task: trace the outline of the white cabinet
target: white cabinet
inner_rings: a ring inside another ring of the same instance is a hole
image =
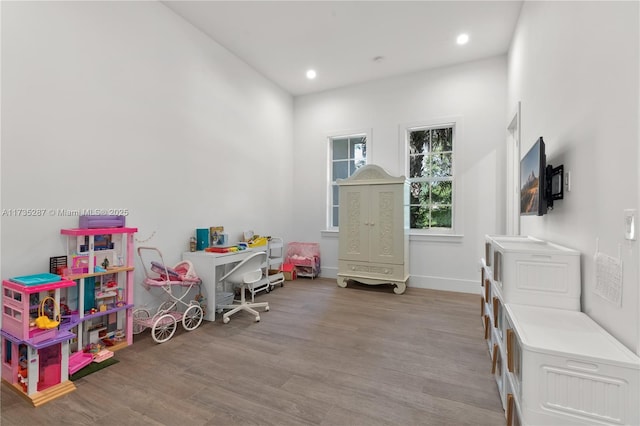
[[[512,303],[537,306],[544,306],[562,309],[580,310],[581,283],[580,278],[580,255],[578,251],[549,242],[529,237],[509,236],[487,236],[485,246],[487,272],[494,285],[498,287],[504,299],[504,303]]]
[[[640,416],[637,404],[640,397],[640,358],[615,339],[584,313],[568,310],[506,304],[509,320],[506,332],[507,342],[506,346],[508,373],[519,418],[523,424],[540,425],[577,425],[581,424],[636,425],[640,423]]]
[[[602,424],[607,425],[640,424],[640,415],[635,403],[640,396],[640,359],[599,326],[580,310],[580,253],[559,245],[529,237],[515,236],[487,236],[481,274],[481,315],[485,337],[492,362],[491,371],[495,378],[506,416],[507,425],[561,425]]]
[[[377,165],[367,165],[357,170],[350,178],[336,181],[339,186],[339,252],[337,281],[339,286],[345,287],[349,279],[366,284],[396,284],[394,292],[400,294],[404,293],[409,276],[408,253],[408,240],[409,218],[408,202],[409,190],[405,176],[393,177]]]

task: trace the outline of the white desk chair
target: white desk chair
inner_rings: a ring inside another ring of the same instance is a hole
[[[230,319],[229,317],[239,311],[243,310],[252,313],[255,317],[256,322],[260,321],[260,313],[252,308],[264,307],[265,311],[269,311],[269,307],[268,302],[256,302],[250,303],[245,300],[245,290],[247,285],[253,285],[261,280],[269,278],[264,277],[263,272],[267,259],[267,252],[257,252],[244,259],[218,281],[222,283],[226,282],[231,283],[240,287],[240,301],[231,305],[224,305],[219,308],[226,309],[231,309],[223,314],[223,323],[228,323]]]

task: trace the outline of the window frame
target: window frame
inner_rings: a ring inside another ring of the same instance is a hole
[[[334,132],[327,134],[326,138],[327,146],[327,162],[326,185],[327,190],[326,207],[326,229],[332,231],[338,231],[340,226],[333,226],[333,212],[334,208],[333,199],[333,186],[335,182],[333,179],[333,167],[334,163],[333,154],[333,141],[339,139],[346,139],[360,137],[364,137],[366,140],[366,154],[364,166],[371,163],[372,131],[369,129],[359,129],[357,130],[353,130]],[[337,206],[339,210],[339,204]]]
[[[401,156],[403,164],[402,167],[410,185],[417,178],[410,178],[410,133],[413,131],[435,129],[447,127],[452,127],[451,176],[451,186],[452,190],[451,209],[451,228],[436,227],[430,228],[409,228],[410,234],[420,236],[452,236],[461,237],[461,220],[457,206],[460,204],[460,194],[458,182],[460,176],[456,176],[457,168],[459,147],[461,139],[461,117],[456,116],[452,117],[445,117],[404,124],[400,126]]]

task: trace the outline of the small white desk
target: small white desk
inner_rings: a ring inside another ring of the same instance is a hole
[[[258,246],[260,247],[249,248],[241,251],[225,253],[217,253],[201,251],[183,253],[182,260],[189,260],[193,265],[196,272],[201,279],[204,296],[206,297],[207,309],[203,319],[209,321],[215,321],[216,305],[216,294],[218,281],[229,269],[229,265],[238,263],[254,253],[266,250],[266,246]]]

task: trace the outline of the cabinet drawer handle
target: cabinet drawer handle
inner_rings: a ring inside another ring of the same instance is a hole
[[[492,354],[492,368],[491,373],[494,374],[496,373],[497,362],[497,358],[499,353],[499,349],[498,344],[494,344]]]
[[[498,317],[499,313],[498,309],[500,304],[499,300],[497,297],[493,297],[493,309],[494,323],[494,327],[497,328],[498,326]]]
[[[513,330],[510,328],[505,331],[507,332],[506,339],[507,346],[506,350],[507,354],[507,365],[508,371],[512,373],[514,372],[513,347],[513,340],[514,334]]]
[[[508,395],[507,393],[507,403],[506,422],[507,426],[513,426],[514,414],[514,399],[513,394],[509,393]]]
[[[489,338],[490,333],[490,329],[489,322],[490,324],[490,319],[488,315],[485,315],[484,318],[484,332],[485,332],[484,336],[485,340]]]

